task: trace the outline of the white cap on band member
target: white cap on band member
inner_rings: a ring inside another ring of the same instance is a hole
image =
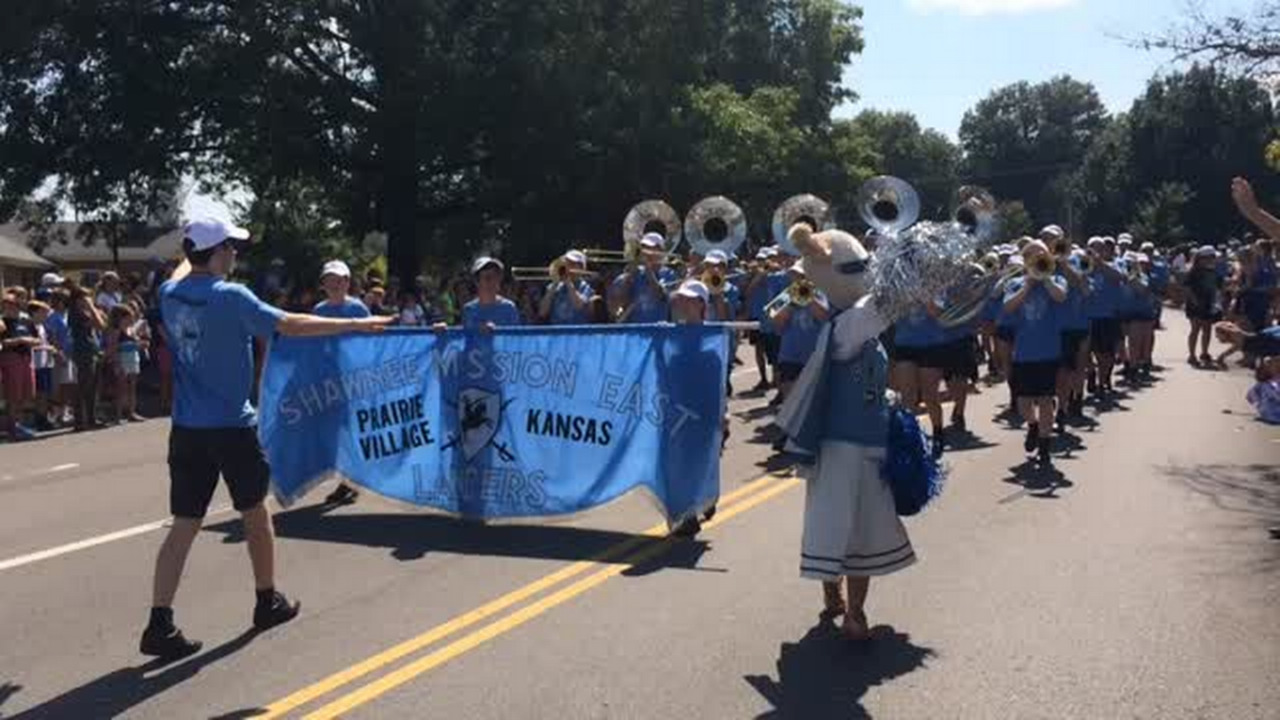
[[[235,226],[225,221],[213,219],[203,219],[190,222],[184,227],[184,237],[192,242],[195,251],[203,251],[217,246],[229,240],[247,240],[250,236],[250,232],[246,229]]]

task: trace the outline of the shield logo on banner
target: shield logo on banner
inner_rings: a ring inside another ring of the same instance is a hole
[[[464,456],[468,462],[492,442],[499,428],[503,406],[499,394],[478,388],[468,388],[461,391],[459,396],[460,402],[458,409],[461,432],[461,444]]]

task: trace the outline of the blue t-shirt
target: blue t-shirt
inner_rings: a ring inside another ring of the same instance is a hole
[[[249,400],[254,378],[253,337],[269,338],[273,335],[284,312],[263,302],[244,286],[207,275],[191,275],[183,279],[164,283],[160,290],[161,313],[173,360],[174,386],[173,425],[188,428],[221,428],[250,427],[256,425],[256,413]]]
[[[706,320],[710,322],[724,322],[733,321],[737,316],[738,311],[741,305],[741,292],[738,287],[731,284],[726,284],[723,292],[725,305],[728,315],[725,317],[718,317],[718,310],[713,296],[713,301],[707,303],[707,315]]]
[[[638,269],[629,275],[620,275],[614,284],[621,285],[628,277],[632,278],[628,296],[623,299],[631,309],[624,321],[629,324],[649,324],[668,321],[668,290],[673,288],[680,277],[669,267],[662,267],[655,274],[658,282],[664,286],[658,289],[646,278],[643,269]]]
[[[802,364],[806,363],[815,350],[819,334],[825,322],[817,319],[813,311],[813,303],[807,306],[792,308],[789,321],[782,331],[778,356],[779,362]]]
[[[1103,319],[1115,317],[1119,309],[1119,282],[1109,279],[1100,267],[1089,275],[1090,293],[1086,299],[1085,307],[1087,316],[1091,319]]]
[[[65,354],[69,355],[72,351],[70,333],[65,314],[58,312],[52,312],[44,322],[48,342],[58,348]]]
[[[371,313],[363,302],[356,298],[348,297],[340,304],[335,304],[326,300],[319,303],[313,308],[312,314],[323,317],[353,319],[369,317]]]
[[[477,329],[485,323],[490,322],[497,326],[518,326],[522,324],[519,312],[515,304],[510,300],[504,297],[498,297],[495,303],[484,305],[480,304],[478,299],[473,299],[464,305],[462,313],[462,323],[464,328],[473,330]]]
[[[594,296],[594,291],[588,282],[580,279],[575,285],[579,295],[585,300],[581,308],[576,308],[570,295],[568,285],[559,286],[551,302],[549,322],[554,325],[576,325],[589,324],[591,319],[591,308],[589,303]],[[547,286],[548,292],[559,283]]]
[[[792,285],[788,271],[777,271],[769,274],[763,284],[765,289],[761,312],[761,333],[776,335],[777,333],[769,318],[764,316],[763,307]]]
[[[894,326],[894,342],[896,346],[913,348],[934,346],[947,342],[942,327],[923,307],[917,307],[897,322]]]
[[[1015,311],[1008,313],[1016,331],[1013,356],[1014,362],[1041,362],[1060,359],[1061,353],[1061,328],[1059,320],[1060,310],[1043,283],[1037,283],[1028,293],[1022,304]],[[1012,299],[1021,289],[1025,281],[1022,277],[1010,282],[1006,288],[1006,302]],[[1046,280],[1065,290],[1065,281],[1057,277]]]
[[[1064,275],[1058,273],[1055,277],[1067,289],[1067,296],[1065,300],[1059,307],[1059,314],[1061,329],[1072,331],[1089,330],[1089,320],[1086,309],[1087,295],[1083,289],[1071,284]],[[1084,282],[1088,283],[1087,277]]]

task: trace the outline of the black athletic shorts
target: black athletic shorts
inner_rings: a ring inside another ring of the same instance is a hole
[[[975,338],[968,336],[942,344],[919,348],[918,361],[920,367],[943,370],[945,378],[949,380],[965,378],[976,381],[978,374]]]
[[[793,382],[798,379],[806,364],[801,363],[785,362],[780,362],[777,366],[777,379],[781,382]]]
[[[927,356],[929,348],[917,346],[911,346],[895,345],[891,356],[894,361],[901,363],[911,363],[917,365],[921,365]]]
[[[229,428],[195,429],[175,426],[171,429],[168,458],[171,482],[170,493],[170,509],[173,516],[185,518],[204,518],[221,474],[225,481],[235,509],[242,512],[253,508],[264,500],[269,489],[270,471],[256,433],[256,428]]]
[[[762,334],[759,330],[751,330],[747,332],[747,339],[750,345],[755,346],[759,345]]]
[[[1062,350],[1061,367],[1070,371],[1075,371],[1080,369],[1077,361],[1081,345],[1090,337],[1090,330],[1064,330],[1061,334]]]
[[[1249,355],[1261,357],[1267,357],[1280,355],[1280,338],[1270,336],[1261,334],[1256,334],[1245,339],[1242,345],[1243,352]]]
[[[1012,366],[1011,379],[1012,390],[1015,398],[1029,398],[1052,397],[1056,394],[1056,381],[1059,362],[1051,360],[1035,362],[1014,362]]]
[[[1091,322],[1090,335],[1092,352],[1102,355],[1114,355],[1119,345],[1121,338],[1121,329],[1120,322],[1115,318],[1093,318]]]

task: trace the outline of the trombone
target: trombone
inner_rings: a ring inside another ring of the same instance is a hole
[[[582,269],[570,268],[564,258],[558,258],[545,267],[528,266],[512,267],[512,273],[513,279],[519,282],[556,282],[563,283],[575,278],[588,277],[596,277],[596,273]]]
[[[799,307],[805,307],[812,303],[815,297],[815,286],[810,280],[797,280],[767,303],[764,309],[765,316],[772,320],[778,314],[789,305],[795,305]]]

